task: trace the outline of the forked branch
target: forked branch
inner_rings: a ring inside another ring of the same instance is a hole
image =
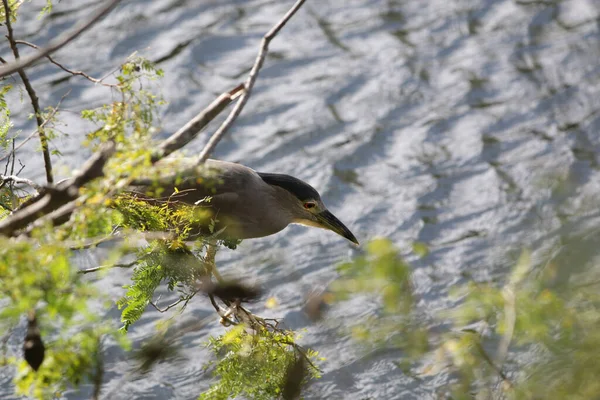
[[[53,176],[52,165],[48,145],[48,140],[43,128],[44,126],[44,122],[37,95],[27,75],[22,67],[16,69],[24,85],[32,104],[38,128],[38,131],[43,155],[47,181],[49,184],[53,183]],[[20,56],[17,44],[13,32],[11,18],[11,10],[7,0],[2,0],[5,13],[5,21],[8,33],[7,37],[15,59],[16,64],[20,61]]]
[[[238,85],[233,89],[220,95],[213,102],[177,131],[159,145],[159,152],[152,155],[151,162],[154,163],[167,156],[173,152],[183,147],[197,136],[197,134],[221,112],[235,99],[240,95],[244,88],[244,85]]]
[[[83,165],[81,172],[73,178],[63,181],[55,186],[45,188],[42,197],[38,196],[35,201],[20,209],[4,220],[0,221],[0,233],[8,236],[12,236],[19,230],[24,228],[31,223],[52,212],[59,209],[64,206],[74,207],[74,201],[77,197],[81,187],[92,180],[100,177],[104,174],[103,169],[105,164],[115,151],[115,143],[107,143]]]
[[[241,97],[226,119],[212,136],[201,152],[197,159],[196,164],[201,165],[206,161],[216,146],[233,124],[242,111],[250,96],[255,83],[268,51],[268,47],[271,41],[299,9],[304,4],[305,0],[297,0],[293,6],[273,28],[265,34],[261,42],[260,49],[253,66],[244,84],[244,91]]]

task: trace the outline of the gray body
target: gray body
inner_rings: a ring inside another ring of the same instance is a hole
[[[208,159],[204,166],[198,168],[195,174],[185,177],[175,186],[171,184],[161,184],[161,197],[148,196],[146,187],[137,186],[131,191],[137,198],[152,202],[168,202],[175,205],[181,202],[209,209],[215,222],[215,231],[223,231],[221,237],[240,239],[263,237],[279,232],[291,223],[296,223],[330,229],[356,243],[358,242],[346,227],[328,212],[315,189],[298,179],[282,174],[264,174],[237,163]],[[193,236],[209,234],[207,224],[200,226]],[[307,203],[314,204],[307,210]],[[203,201],[206,197],[210,197],[210,201]]]

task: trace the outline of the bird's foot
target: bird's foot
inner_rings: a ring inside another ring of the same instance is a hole
[[[219,314],[221,318],[220,318],[219,322],[225,327],[230,326],[236,324],[235,320],[236,321],[241,321],[239,316],[240,302],[235,300],[227,309],[220,308]]]
[[[252,330],[255,330],[265,326],[265,319],[254,314],[242,306],[239,300],[233,303],[226,309],[221,308],[219,314],[221,317],[219,321],[222,325],[226,327],[240,323],[242,323]]]

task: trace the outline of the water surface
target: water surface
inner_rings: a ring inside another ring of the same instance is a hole
[[[218,147],[214,157],[243,163],[261,171],[290,173],[316,186],[329,208],[364,242],[376,236],[388,236],[413,263],[415,285],[424,319],[432,320],[453,307],[447,291],[468,278],[484,281],[499,279],[513,263],[517,249],[525,245],[548,246],[570,210],[600,195],[598,162],[600,87],[599,3],[594,1],[454,0],[400,1],[366,0],[308,1],[273,43],[251,99],[235,126]],[[246,75],[256,55],[260,38],[291,6],[291,1],[228,0],[196,1],[125,0],[109,17],[56,55],[57,60],[95,76],[104,76],[135,51],[159,64],[166,74],[159,86],[168,104],[162,113],[160,129],[163,138],[180,127],[219,94],[236,86]],[[392,352],[366,354],[344,334],[343,322],[375,311],[375,304],[357,302],[334,308],[330,322],[312,326],[300,312],[307,293],[324,288],[336,275],[334,266],[358,253],[348,243],[328,232],[294,226],[275,236],[244,242],[237,251],[221,251],[218,261],[223,272],[263,284],[279,306],[269,311],[260,303],[253,309],[260,314],[281,317],[294,329],[308,329],[301,343],[319,350],[325,358],[323,378],[310,385],[306,398],[346,398],[433,399],[449,377],[442,375],[416,381],[394,366],[401,354]],[[103,391],[110,399],[192,399],[209,386],[211,377],[203,372],[202,365],[210,356],[203,347],[208,335],[222,332],[206,299],[196,299],[179,319],[183,323],[209,318],[205,327],[183,337],[185,358],[162,364],[143,377],[128,375],[133,364],[114,344],[107,345],[107,369]],[[75,112],[110,101],[107,90],[45,64],[30,70],[43,107],[55,104],[68,89],[73,90],[63,103],[64,135],[52,143],[64,156],[55,159],[59,175],[80,164],[87,155],[79,147],[89,127],[79,121]],[[24,5],[16,31],[18,36],[42,45],[90,14],[95,1],[59,2],[53,15],[39,20],[32,9],[46,1],[36,0]],[[552,176],[572,178],[566,209],[554,207],[557,198],[542,182]],[[41,157],[33,140],[19,154],[27,163],[26,175],[42,182]],[[137,343],[151,336],[161,315],[150,310],[130,333]],[[129,272],[118,270],[98,283],[115,300],[120,296]],[[421,261],[410,251],[415,240],[429,244],[432,252]],[[25,121],[30,106],[13,98],[15,122]],[[185,150],[191,155],[200,150],[215,124]],[[10,376],[2,376],[1,397],[11,398]],[[68,394],[71,399],[90,397],[86,389]],[[94,256],[82,257],[82,266],[95,266]],[[16,128],[29,132],[34,128],[29,120]],[[599,221],[593,212],[586,220],[591,226]],[[119,312],[111,309],[106,316],[118,321]]]

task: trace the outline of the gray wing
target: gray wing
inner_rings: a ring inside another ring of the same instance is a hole
[[[244,230],[239,221],[241,216],[247,215],[248,207],[244,200],[244,194],[253,189],[253,182],[258,176],[255,171],[239,164],[215,160],[208,160],[204,168],[198,169],[196,173],[179,179],[178,184],[166,183],[163,179],[161,184],[132,187],[129,193],[140,200],[146,201],[151,204],[166,204],[175,207],[179,204],[183,203],[209,209],[214,219],[218,220],[216,230],[227,228],[233,237],[242,237],[246,235],[238,231]]]

